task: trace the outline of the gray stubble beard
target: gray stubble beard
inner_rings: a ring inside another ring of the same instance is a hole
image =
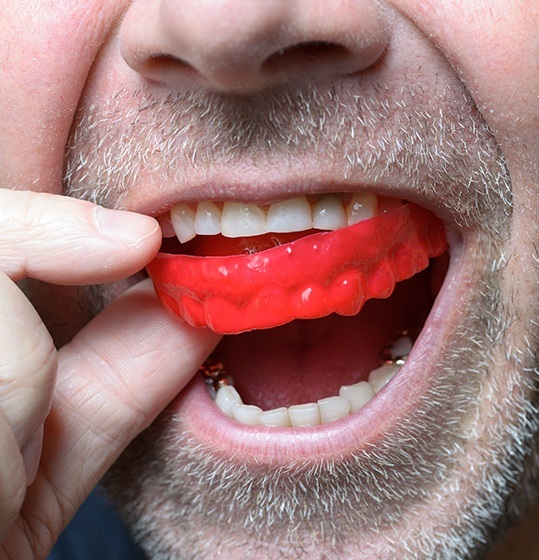
[[[434,107],[405,108],[407,103],[399,99],[346,100],[350,109],[339,120],[337,111],[327,118],[340,124],[330,143],[320,124],[327,107],[346,106],[336,98],[311,94],[274,98],[267,106],[266,119],[254,105],[247,110],[236,105],[226,119],[226,104],[177,97],[160,102],[141,92],[130,119],[120,110],[121,95],[107,108],[84,113],[71,140],[66,178],[67,193],[120,208],[123,197],[144,173],[161,174],[164,181],[183,181],[183,169],[227,162],[236,157],[264,160],[274,151],[287,154],[287,161],[313,150],[342,160],[344,177],[375,168],[380,178],[396,170],[417,183],[413,186],[427,197],[452,201],[462,225],[479,223],[484,230],[479,255],[486,269],[476,300],[469,304],[470,319],[453,336],[430,393],[413,417],[404,419],[393,433],[385,434],[376,449],[360,451],[342,460],[268,468],[222,460],[195,440],[183,426],[183,419],[165,414],[131,445],[108,475],[107,485],[152,559],[229,557],[241,550],[241,558],[435,558],[472,558],[483,547],[489,532],[501,522],[507,509],[518,511],[522,496],[513,501],[516,478],[525,489],[537,475],[536,417],[537,329],[532,328],[526,347],[512,348],[498,338],[518,318],[501,294],[502,248],[509,235],[511,204],[510,180],[503,160],[483,123],[473,116],[467,99],[462,119],[441,101],[439,115]],[[425,515],[424,503],[447,503],[465,482],[466,468],[481,469],[450,521],[433,521],[429,531],[413,531],[414,521]],[[506,391],[508,381],[514,386],[507,422],[494,412],[499,404],[484,397],[487,389],[493,395]],[[484,466],[466,465],[465,449],[474,439],[483,442]],[[462,130],[474,130],[475,137],[459,143],[444,128],[452,123]],[[184,130],[207,130],[198,143]],[[494,415],[498,422],[482,427],[483,414]],[[124,133],[115,123],[136,123]],[[501,366],[493,358],[501,353],[509,356]],[[477,414],[472,430],[463,420]],[[438,425],[428,418],[445,418]],[[152,130],[157,143],[148,143]],[[487,262],[500,263],[488,271]],[[459,154],[465,143],[469,153]]]

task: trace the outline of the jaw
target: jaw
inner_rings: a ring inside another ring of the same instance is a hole
[[[468,234],[451,240],[451,263],[444,282],[408,360],[397,376],[364,408],[345,419],[314,428],[282,429],[241,426],[217,410],[201,380],[195,380],[171,405],[162,418],[129,448],[109,476],[109,486],[119,503],[128,504],[123,512],[148,543],[170,555],[179,542],[201,557],[210,557],[217,548],[229,557],[255,558],[276,556],[283,541],[303,549],[303,558],[318,558],[320,547],[327,547],[328,557],[403,556],[413,550],[424,558],[432,557],[443,543],[446,559],[478,548],[485,534],[476,532],[478,511],[486,515],[485,527],[497,522],[502,501],[510,494],[512,484],[509,479],[493,493],[486,490],[499,476],[499,449],[514,448],[515,426],[523,423],[530,389],[517,383],[518,374],[500,360],[500,350],[492,333],[503,331],[512,320],[501,291],[502,275],[490,265],[499,250],[484,234]],[[196,528],[207,527],[202,536]],[[167,480],[166,491],[160,484]]]

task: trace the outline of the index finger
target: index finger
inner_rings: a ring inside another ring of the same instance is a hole
[[[46,425],[44,450],[39,473],[29,492],[30,498],[23,511],[24,516],[31,519],[33,508],[47,512],[37,527],[29,527],[45,551],[51,543],[39,539],[39,531],[46,527],[46,537],[57,534],[96,483],[132,439],[152,422],[155,418],[192,378],[199,366],[221,338],[208,329],[197,329],[172,317],[162,308],[149,281],[144,281],[121,295],[60,351],[60,364],[52,411]]]

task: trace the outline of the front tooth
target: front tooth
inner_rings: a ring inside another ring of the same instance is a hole
[[[254,405],[247,405],[239,403],[232,406],[232,413],[233,417],[237,422],[248,425],[260,425],[260,416],[263,410],[259,407]]]
[[[346,217],[341,200],[337,197],[333,195],[327,195],[316,202],[313,208],[313,227],[317,229],[334,230],[342,228],[347,225]]]
[[[370,372],[368,380],[374,391],[374,393],[378,393],[396,374],[399,370],[401,366],[394,364],[385,364],[380,367]]]
[[[362,381],[350,386],[341,386],[340,388],[339,395],[348,399],[351,405],[351,412],[355,412],[361,408],[374,397],[374,391],[370,383],[365,381]]]
[[[318,400],[317,402],[320,413],[320,419],[322,424],[328,423],[345,417],[350,413],[351,404],[349,400],[342,396],[333,396]]]
[[[305,197],[301,196],[293,199],[273,204],[270,205],[267,216],[266,228],[268,232],[290,232],[307,230],[312,227],[312,223],[311,206]]]
[[[224,236],[233,238],[238,237],[259,235],[265,233],[266,229],[265,218],[265,212],[257,206],[252,204],[244,204],[233,202],[226,202],[223,207],[221,222],[221,232]]]
[[[291,425],[288,410],[286,407],[280,407],[280,408],[264,411],[260,414],[259,419],[261,424],[265,426],[278,427],[288,427]]]
[[[365,193],[355,193],[353,196],[351,201],[347,207],[346,211],[348,226],[364,220],[372,218],[378,214],[378,201],[376,195]]]
[[[314,426],[320,424],[320,417],[318,405],[315,403],[305,403],[307,404],[293,405],[288,408],[291,426],[296,427]]]
[[[221,230],[221,211],[212,201],[203,201],[198,204],[194,221],[194,230],[196,234],[207,235],[212,235],[219,234]]]
[[[230,417],[233,417],[232,408],[237,404],[241,404],[242,400],[240,396],[234,387],[229,385],[220,388],[217,392],[215,399],[215,403],[223,413]]]
[[[193,209],[186,204],[182,203],[173,207],[170,212],[170,217],[174,231],[180,242],[184,243],[195,237],[194,223],[195,217],[195,213]]]

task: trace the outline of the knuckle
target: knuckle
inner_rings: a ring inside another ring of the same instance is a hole
[[[61,508],[53,489],[47,486],[47,499],[48,506],[46,510],[38,509],[24,508],[21,514],[21,518],[24,524],[26,534],[35,558],[45,558],[52,547],[55,541],[58,536],[59,530],[65,518],[62,514]]]
[[[0,365],[0,395],[1,405],[8,420],[18,438],[22,441],[43,422],[49,410],[54,384],[57,362],[56,351],[49,343],[41,338],[35,350],[15,363],[4,363]]]
[[[43,203],[39,202],[36,193],[28,191],[13,191],[5,189],[0,189],[0,222],[2,226],[2,234],[0,238],[0,269],[6,272],[12,279],[19,279],[24,277],[28,268],[27,252],[26,248],[42,235],[43,221]]]
[[[0,355],[0,399],[1,407],[18,436],[22,440],[41,423],[48,411],[57,369],[57,353],[52,338],[38,314],[14,283],[0,273],[0,338],[3,342],[4,351]]]
[[[17,520],[20,511],[25,497],[25,485],[16,485],[12,479],[8,481],[3,481],[0,485],[0,542],[2,542],[4,536]]]

